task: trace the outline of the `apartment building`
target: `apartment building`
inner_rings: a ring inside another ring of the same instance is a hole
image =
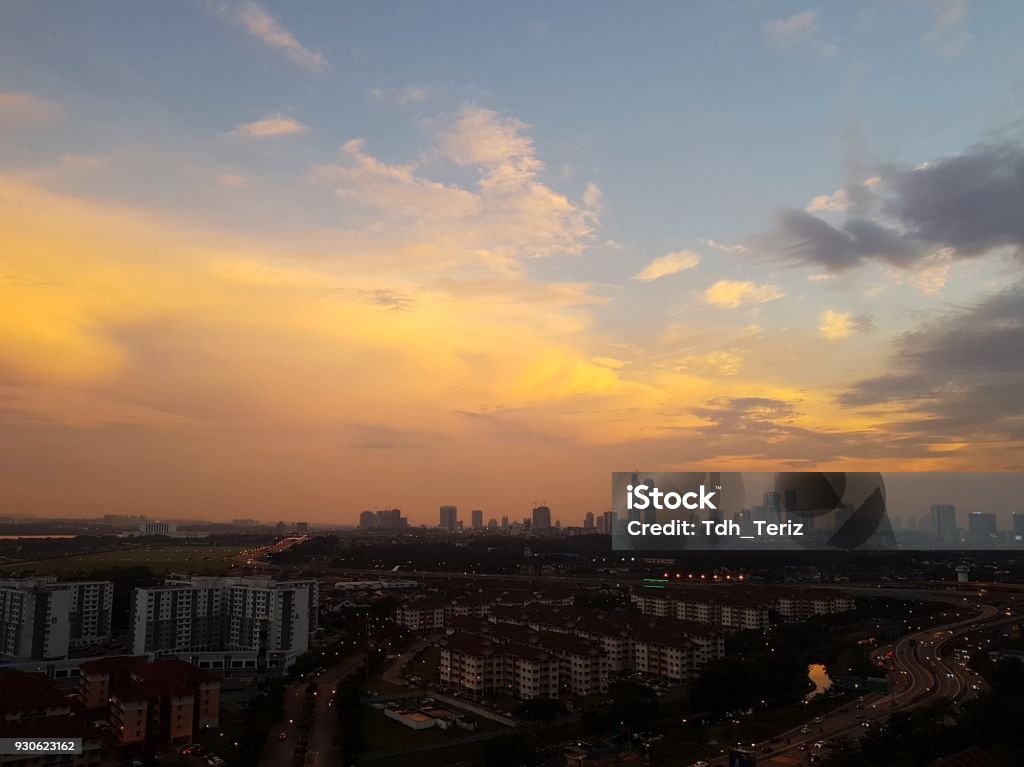
[[[168,579],[162,587],[136,589],[133,598],[132,644],[134,653],[158,656],[179,655],[208,668],[286,668],[309,647],[310,634],[316,629],[319,606],[319,583],[315,580],[275,581],[267,578],[249,577],[229,578],[194,577]]]
[[[193,697],[193,711],[192,730],[218,726],[219,720],[221,679],[214,674],[178,659],[167,659],[149,662],[130,656],[101,658],[83,663],[80,668],[78,698],[80,705],[87,710],[94,711],[107,708],[116,691],[123,691],[135,684],[168,680],[188,689]]]
[[[701,586],[672,588],[654,591],[637,590],[630,596],[633,604],[643,615],[672,618],[719,626],[727,630],[765,630],[770,626],[773,614],[787,622],[804,620],[812,616],[844,612],[856,609],[855,599],[841,592],[822,589],[793,589],[777,587],[753,587],[730,585],[726,586]]]
[[[562,636],[569,641],[585,641],[601,649],[601,667],[605,674],[635,670],[670,679],[678,679],[681,668],[686,678],[692,678],[705,663],[725,657],[724,634],[711,625],[654,616],[645,616],[634,613],[611,613],[599,610],[572,608],[554,608],[538,605],[532,605],[522,608],[494,608],[489,621],[531,629],[544,637]],[[676,660],[652,658],[654,653],[666,652],[653,646],[660,637],[674,651],[686,647],[689,653],[685,658]]]
[[[666,635],[656,631],[647,631],[633,637],[635,670],[641,673],[678,682],[688,681],[697,678],[704,661],[704,653],[701,647],[687,637],[676,635]]]
[[[101,759],[101,746],[99,732],[84,719],[72,712],[71,702],[42,674],[0,670],[0,689],[5,693],[0,698],[0,739],[30,739],[81,738],[83,747],[81,754],[26,755],[0,754],[0,767],[98,767]]]
[[[536,647],[512,643],[500,644],[482,636],[458,633],[443,640],[441,648],[440,678],[443,683],[467,692],[479,694],[507,694],[523,700],[539,697],[557,698],[559,693],[559,659],[552,654]]]
[[[52,578],[0,580],[0,660],[6,661],[59,659],[67,657],[70,649],[110,639],[110,627],[113,585],[105,581],[75,582],[59,582]]]
[[[168,659],[151,662],[128,656],[96,659],[82,664],[80,671],[78,699],[82,708],[94,712],[104,711],[113,725],[118,749],[127,753],[154,748],[165,748],[191,742],[198,730],[219,725],[220,695],[220,679],[214,674],[177,659]]]
[[[561,691],[580,696],[606,693],[608,689],[610,666],[607,656],[600,644],[580,637],[564,634],[546,632],[538,635],[537,644],[541,649],[552,654],[559,659],[558,680]]]
[[[64,588],[70,592],[69,633],[69,643],[72,648],[94,644],[108,640],[111,636],[111,618],[113,602],[113,584],[108,581],[76,581],[68,583],[54,583],[50,588]]]
[[[408,600],[397,606],[395,619],[398,625],[410,630],[421,632],[441,631],[445,626],[445,605],[440,599],[420,599]]]

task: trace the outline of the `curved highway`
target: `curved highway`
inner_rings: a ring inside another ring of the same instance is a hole
[[[889,696],[875,694],[861,697],[856,705],[851,702],[823,717],[821,722],[812,722],[779,735],[769,741],[756,744],[760,763],[769,763],[776,757],[787,757],[777,762],[791,765],[802,762],[805,754],[822,753],[814,744],[828,742],[844,736],[857,738],[864,729],[883,723],[894,712],[945,700],[958,705],[976,695],[974,677],[962,664],[942,654],[943,648],[954,639],[974,631],[1020,620],[1020,616],[998,618],[999,610],[991,605],[981,605],[979,612],[965,619],[902,637],[894,646],[892,659],[895,687]]]

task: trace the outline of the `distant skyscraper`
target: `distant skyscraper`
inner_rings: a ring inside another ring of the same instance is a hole
[[[764,493],[763,500],[767,520],[772,523],[782,522],[781,511],[780,494],[775,491],[769,491]]]
[[[931,530],[934,536],[946,545],[953,546],[959,542],[956,524],[956,517],[955,506],[951,504],[933,504],[930,508],[930,514]]]
[[[968,537],[975,543],[993,543],[997,530],[996,516],[994,513],[978,512],[973,512],[968,515]]]
[[[396,508],[392,509],[380,510],[376,511],[377,522],[377,526],[386,529],[399,529],[407,527],[407,520],[401,516],[401,510]]]
[[[1012,531],[1014,536],[1024,539],[1024,513],[1018,513],[1012,513]]]
[[[471,511],[471,521],[472,529],[477,530],[483,529],[483,511],[479,509],[475,509]]]
[[[595,524],[595,520],[593,512],[587,512],[584,518],[583,526],[585,530],[590,530],[594,528]]]
[[[795,488],[787,488],[784,492],[784,500],[786,509],[789,511],[791,517],[793,517],[794,513],[797,509],[797,492]]]
[[[507,515],[503,515],[501,519],[501,527],[503,531],[508,531],[509,527],[509,518]]]
[[[533,509],[532,516],[532,527],[533,531],[542,534],[550,531],[551,527],[551,515],[550,508],[546,506],[539,506]]]
[[[598,531],[609,534],[613,534],[617,531],[618,516],[616,512],[612,511],[604,512],[598,524]]]
[[[377,516],[374,511],[367,510],[360,512],[360,520],[359,525],[360,529],[374,529],[377,525]]]
[[[453,531],[457,529],[457,518],[458,516],[457,507],[452,505],[445,505],[440,507],[440,515],[439,528],[446,530]]]

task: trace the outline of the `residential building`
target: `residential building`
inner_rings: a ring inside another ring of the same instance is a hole
[[[408,600],[400,604],[396,611],[396,621],[398,625],[413,631],[426,632],[443,630],[445,623],[445,604],[439,599],[422,599],[420,600]]]
[[[79,700],[84,708],[91,711],[106,710],[115,728],[118,746],[129,747],[144,744],[153,747],[164,747],[191,742],[198,730],[219,726],[220,679],[214,674],[177,659],[146,662],[133,657],[111,657],[98,659],[81,665],[79,683]]]
[[[112,583],[104,581],[60,582],[53,578],[0,580],[0,659],[5,661],[58,659],[68,657],[69,649],[109,640],[113,589]]]
[[[133,599],[132,647],[135,654],[194,656],[211,653],[209,668],[225,668],[225,660],[234,668],[253,668],[258,671],[268,668],[286,668],[309,647],[310,634],[316,629],[319,606],[319,583],[315,580],[276,581],[264,578],[191,577],[167,579],[164,586],[136,589]],[[241,653],[244,660],[221,655],[219,661],[212,658],[225,652]]]
[[[26,755],[0,754],[0,767],[98,767],[101,759],[100,732],[85,719],[73,713],[70,699],[65,696],[43,674],[12,671],[0,671],[0,689],[4,694],[0,699],[0,739],[35,740],[65,738],[78,738],[82,740],[82,753],[78,754]]]

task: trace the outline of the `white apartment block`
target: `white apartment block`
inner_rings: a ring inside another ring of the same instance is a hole
[[[772,613],[776,613],[783,621],[790,622],[804,620],[812,616],[839,613],[856,609],[855,599],[841,592],[819,589],[793,590],[768,587],[749,589],[733,586],[713,586],[663,590],[656,593],[639,591],[631,595],[631,601],[643,615],[666,617],[718,626],[730,630],[765,630],[770,626]]]
[[[0,580],[0,659],[7,661],[30,660],[49,660],[67,658],[70,648],[92,644],[109,639],[113,586],[107,581],[81,582],[59,582],[52,578]]]
[[[558,681],[561,689],[574,695],[583,696],[608,692],[610,665],[606,654],[600,644],[578,637],[562,634],[541,634],[538,645],[559,659]]]
[[[252,666],[286,667],[309,648],[310,634],[316,629],[319,605],[318,582],[314,580],[279,581],[263,578],[173,577],[160,587],[136,589],[133,599],[132,641],[134,654],[171,655],[192,659],[208,654],[219,657],[226,653],[255,653],[256,657],[248,656]]]
[[[506,694],[524,700],[540,697],[558,698],[560,660],[552,654],[536,647],[514,644],[495,644],[481,637],[465,634],[456,634],[444,641],[441,648],[440,678],[444,684],[469,692],[480,694]]]
[[[445,608],[443,602],[431,600],[409,600],[399,605],[396,611],[396,624],[410,630],[422,632],[441,631],[445,625]]]

